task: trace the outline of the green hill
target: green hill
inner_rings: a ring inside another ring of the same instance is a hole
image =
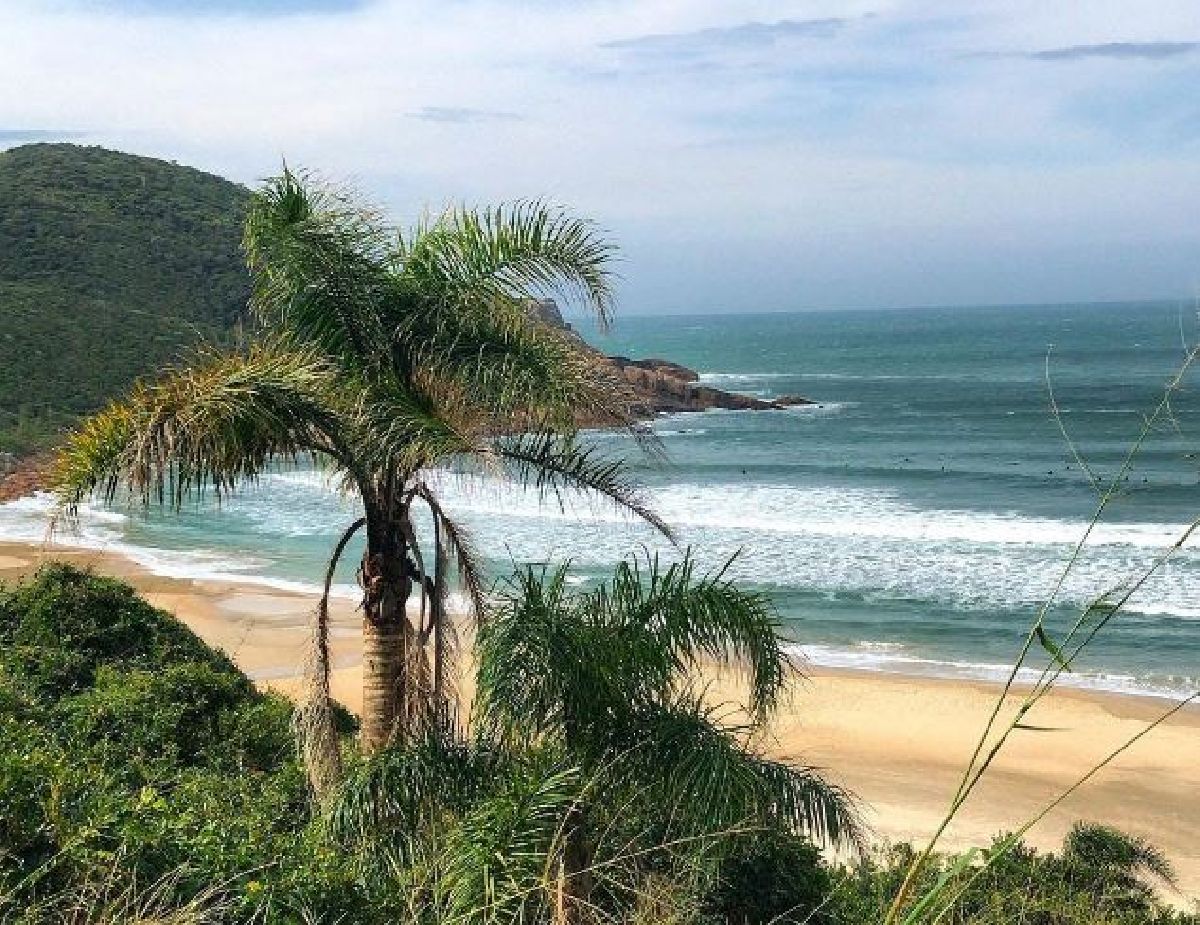
[[[226,330],[247,304],[249,284],[240,251],[241,224],[249,191],[224,179],[173,163],[96,148],[62,144],[35,144],[0,152],[0,451],[27,451],[46,441],[74,417],[98,407],[137,378],[175,359],[187,345]]]

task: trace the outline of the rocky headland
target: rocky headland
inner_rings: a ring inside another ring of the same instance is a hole
[[[48,482],[51,457],[47,454],[19,457],[13,454],[0,452],[0,503],[16,499],[32,493],[44,487]]]
[[[700,376],[696,371],[675,362],[658,358],[633,359],[627,357],[606,355],[587,344],[564,318],[554,300],[541,300],[531,304],[531,311],[538,319],[575,339],[604,366],[627,388],[628,407],[633,417],[647,420],[661,413],[696,412],[715,409],[764,411],[779,410],[792,406],[813,404],[812,400],[799,396],[788,395],[768,400],[731,392],[700,384]]]

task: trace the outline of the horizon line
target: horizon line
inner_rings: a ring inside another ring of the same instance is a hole
[[[641,317],[734,316],[742,317],[768,315],[813,314],[868,312],[932,311],[954,309],[969,311],[1004,308],[1023,309],[1073,307],[1138,306],[1145,307],[1177,304],[1182,307],[1190,303],[1200,311],[1200,296],[1170,296],[1129,299],[1110,299],[1016,302],[943,303],[883,306],[850,306],[846,307],[814,306],[800,308],[766,309],[747,311],[733,309],[719,310],[675,310],[652,311],[640,310],[618,311],[618,318]],[[563,316],[570,319],[589,320],[589,315],[564,305]]]

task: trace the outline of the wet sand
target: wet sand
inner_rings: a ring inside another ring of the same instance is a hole
[[[854,790],[867,806],[867,819],[881,839],[919,841],[931,833],[950,799],[999,689],[993,684],[811,667],[808,679],[797,684],[768,744],[774,755],[826,769],[829,778]],[[1161,714],[1171,704],[1163,700],[1063,688],[1049,696],[1030,713],[944,841],[948,849],[989,842],[993,835],[1016,827],[1069,786],[1094,763]],[[231,583],[174,579],[153,576],[126,558],[101,552],[0,543],[0,581],[12,580],[35,569],[44,555],[60,558],[130,581],[154,604],[177,615],[211,644],[226,651],[256,682],[288,692],[294,691],[309,635],[309,621],[316,600],[312,596]],[[1166,851],[1179,871],[1182,894],[1174,903],[1200,900],[1200,710],[1190,706],[1142,739],[1034,828],[1028,840],[1039,847],[1053,848],[1077,819],[1103,822],[1148,839]],[[353,601],[337,600],[332,608],[333,694],[353,710],[360,704],[359,618]],[[733,682],[718,682],[717,691],[736,697]]]

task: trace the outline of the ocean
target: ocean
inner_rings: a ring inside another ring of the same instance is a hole
[[[1060,431],[1060,421],[1095,476],[1112,479],[1197,336],[1196,310],[1178,302],[621,318],[603,338],[582,322],[580,332],[609,353],[670,359],[697,369],[706,384],[762,396],[805,394],[818,404],[770,412],[711,412],[661,417],[652,424],[667,454],[666,462],[636,461],[655,507],[708,567],[735,555],[728,574],[773,597],[790,640],[814,664],[968,678],[1002,678],[1038,609],[1062,579],[1049,613],[1051,632],[1061,632],[1089,601],[1137,577],[1200,516],[1200,406],[1191,376],[1135,456],[1127,487],[1114,499],[1070,570],[1063,573],[1096,510],[1098,495]],[[315,587],[336,536],[356,516],[353,499],[338,495],[323,472],[278,471],[220,505],[210,501],[174,513],[88,509],[75,542],[123,551],[162,574],[252,581],[282,587]],[[571,560],[575,582],[595,582],[623,556],[676,553],[649,530],[592,501],[571,501],[564,510],[491,480],[447,477],[440,481],[450,507],[466,522],[493,575],[503,576],[516,564]],[[1200,541],[1185,544],[1147,580],[1065,680],[1069,684],[1160,696],[1181,696],[1200,688]],[[0,539],[41,539],[50,500],[39,496],[0,506]],[[627,437],[598,432],[588,436],[612,452],[637,454]],[[354,595],[352,566],[339,575],[339,594]],[[1046,368],[1061,414],[1051,414]]]

